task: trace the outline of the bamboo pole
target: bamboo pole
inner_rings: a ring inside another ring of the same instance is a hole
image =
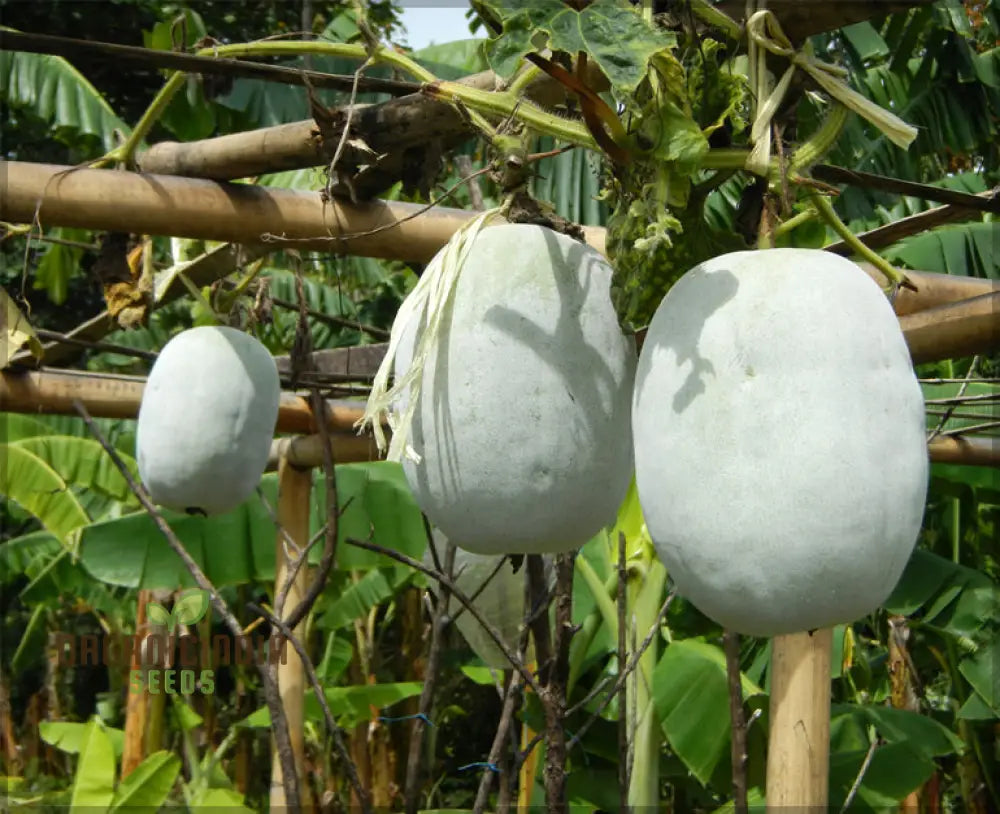
[[[146,745],[147,714],[151,696],[149,692],[147,682],[143,681],[138,691],[132,691],[130,677],[126,675],[126,683],[129,688],[126,698],[126,705],[121,772],[121,776],[123,780],[140,764],[147,754]],[[147,606],[152,597],[151,590],[140,590],[137,595],[136,636],[144,636],[147,632]],[[134,647],[131,654],[129,667],[130,671],[142,670],[142,647]]]
[[[0,370],[0,412],[36,414],[75,415],[74,400],[79,399],[94,417],[105,418],[133,419],[137,417],[145,380],[139,377],[107,375],[65,370],[24,371]],[[321,466],[321,444],[307,399],[297,394],[284,392],[281,397],[276,432],[305,434],[299,437],[275,439],[269,459],[269,470],[273,471],[283,454],[297,467]],[[355,425],[362,415],[364,407],[360,402],[329,401],[328,408],[335,458],[342,463],[376,460],[378,456],[371,435],[357,436]],[[1000,445],[994,439],[978,437],[969,438],[939,437],[928,444],[931,462],[1000,467]]]
[[[767,814],[808,814],[827,810],[830,718],[830,672],[832,641],[832,628],[773,637],[770,673],[769,728],[766,788]]]
[[[915,363],[919,363],[947,358],[957,358],[992,352],[1000,348],[1000,292],[994,292],[952,303],[945,304],[902,317],[899,322],[906,336],[911,355]]]
[[[6,221],[26,223],[37,221],[44,227],[69,226],[107,231],[185,237],[248,244],[268,243],[272,246],[422,262],[427,262],[470,215],[463,210],[435,207],[418,217],[405,220],[424,208],[414,203],[375,201],[353,205],[337,200],[323,202],[320,193],[113,170],[79,169],[54,165],[11,161],[3,163],[0,190],[0,211]]]
[[[278,511],[279,528],[276,537],[275,595],[281,591],[298,557],[296,553],[289,550],[285,535],[303,550],[309,539],[310,500],[313,470],[297,468],[285,458],[279,462]],[[279,694],[288,724],[289,734],[297,773],[303,810],[312,811],[305,769],[304,742],[304,694],[306,681],[302,662],[295,650],[286,643],[284,663],[278,662],[277,673]],[[280,760],[272,738],[272,759],[270,801],[270,811],[283,811],[286,805]],[[308,587],[309,565],[303,565],[298,571],[288,593],[285,608],[295,608],[304,597]],[[298,639],[302,642],[307,620],[303,620],[293,631]]]
[[[260,245],[264,235],[281,235],[296,241],[287,245],[280,241],[265,244],[272,249],[288,245],[294,248],[426,263],[475,212],[438,206],[405,222],[423,208],[413,203],[374,201],[355,206],[340,200],[324,204],[319,192],[305,192],[168,176],[104,170],[74,170],[70,167],[22,162],[3,162],[0,190],[0,211],[6,221],[32,223],[37,212],[42,226],[74,226],[82,228],[196,238]],[[900,315],[945,303],[1000,291],[998,281],[907,271],[919,292],[901,291],[895,304]],[[605,252],[605,230],[601,227],[583,227],[587,242],[600,252]],[[864,262],[859,266],[881,284],[881,274]],[[345,237],[383,226],[385,230],[362,237]]]
[[[144,172],[226,180],[253,176],[283,169],[306,168],[325,163],[334,152],[337,143],[326,144],[315,120],[309,120],[190,142],[160,142],[138,156],[137,161]],[[401,164],[402,155],[407,149],[433,144],[454,146],[475,135],[476,131],[454,105],[415,93],[403,97],[375,104],[354,105],[351,115],[351,128],[374,153],[384,155],[375,164]],[[526,97],[545,108],[565,100],[566,87],[543,74],[525,89]],[[486,92],[496,88],[497,77],[491,70],[460,78],[457,82]],[[599,91],[607,89],[607,81],[593,63],[589,68],[588,84]],[[355,180],[358,196],[363,198],[382,190],[371,190],[364,180],[364,172]],[[337,108],[337,114],[345,121],[348,106]],[[334,126],[327,136],[339,137],[340,129]],[[382,188],[391,187],[392,178]]]

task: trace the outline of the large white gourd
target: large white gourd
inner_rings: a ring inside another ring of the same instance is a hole
[[[171,338],[159,355],[148,377],[139,411],[137,431],[137,462],[140,476],[155,503],[174,510],[215,514],[229,511],[251,496],[265,469],[276,422],[280,397],[280,383],[275,361],[267,349],[252,336],[232,328],[211,326],[189,329]]]
[[[479,554],[559,552],[580,546],[614,518],[631,478],[630,405],[636,360],[634,340],[621,331],[609,297],[611,267],[598,252],[573,239],[538,225],[508,224],[484,229],[475,239],[454,291],[452,306],[425,366],[411,430],[411,444],[422,460],[403,459],[404,473],[419,506],[444,534]],[[397,377],[408,369],[419,332],[413,322],[401,340],[394,367]]]
[[[637,489],[650,534],[680,593],[713,620],[740,633],[771,636],[853,621],[879,607],[896,585],[917,540],[925,504],[928,470],[923,399],[899,324],[883,292],[867,274],[845,259],[819,250],[778,249],[722,255],[693,268],[672,287],[651,322],[638,365],[633,411]]]

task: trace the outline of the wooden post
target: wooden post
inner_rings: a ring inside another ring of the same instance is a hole
[[[811,814],[828,809],[830,713],[830,671],[833,629],[827,628],[808,633],[798,633],[775,637],[772,641],[770,676],[771,687],[769,712],[770,722],[766,785],[767,814]]]
[[[303,735],[305,675],[302,663],[294,649],[285,643],[285,663],[278,664],[278,687],[286,718],[299,781],[300,795],[304,811],[312,810],[304,763],[304,739]],[[278,517],[281,528],[303,550],[308,543],[312,470],[295,468],[285,457],[279,462]],[[275,595],[280,591],[296,559],[295,552],[287,550],[283,532],[279,529],[276,540]],[[272,737],[272,762],[270,804],[270,811],[283,811],[286,807],[280,762]],[[295,607],[304,596],[308,585],[309,568],[304,564],[298,572],[285,602],[285,613]],[[307,620],[303,620],[293,631],[300,640],[305,630]]]

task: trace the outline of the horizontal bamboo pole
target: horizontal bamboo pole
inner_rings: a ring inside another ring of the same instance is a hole
[[[225,180],[248,177],[281,170],[312,167],[326,162],[334,153],[341,131],[335,117],[328,135],[334,135],[334,144],[322,144],[323,136],[313,119],[190,142],[160,142],[137,157],[140,169],[146,172]],[[402,165],[402,153],[409,148],[459,144],[477,132],[454,105],[420,94],[412,94],[376,104],[355,105],[351,113],[351,132],[361,137],[368,149]],[[525,88],[526,96],[543,107],[551,107],[565,100],[566,87],[543,74]],[[497,86],[497,77],[491,70],[460,78],[457,83],[489,92]],[[607,83],[595,63],[589,66],[588,84],[599,91],[607,89]],[[359,197],[367,197],[372,191],[362,175],[354,184]],[[336,109],[339,121],[346,120],[347,105]],[[381,159],[375,164],[387,163]]]
[[[139,377],[55,370],[35,371],[8,371],[0,371],[0,412],[60,415],[76,415],[74,400],[80,400],[95,418],[133,419],[137,417],[146,379]],[[346,401],[328,401],[329,428],[334,437],[334,452],[339,462],[373,459],[373,438],[356,435],[355,424],[362,415],[364,405]],[[317,431],[307,398],[294,393],[282,392],[275,432],[309,434]],[[293,464],[301,465],[303,450],[311,449],[315,442],[305,440],[277,439],[276,444],[290,443],[289,457]]]
[[[939,306],[901,317],[900,324],[906,336],[911,355],[915,363],[990,353],[1000,348],[1000,291]]]
[[[146,380],[137,377],[55,370],[37,371],[8,371],[0,371],[0,412],[35,414],[75,415],[74,400],[80,400],[94,417],[128,419],[137,417]],[[322,443],[316,431],[307,399],[295,393],[283,392],[275,432],[280,433],[297,433],[297,437],[274,439],[268,466],[275,468],[283,453],[297,467],[319,466],[322,461]],[[363,414],[364,406],[361,402],[327,401],[335,460],[342,463],[377,459],[377,452],[371,435],[356,435],[355,425]],[[1000,467],[1000,444],[993,438],[959,438],[943,436],[929,442],[929,455],[932,462]]]
[[[0,189],[0,211],[7,222],[31,223],[37,215],[42,227],[65,226],[111,231],[205,239],[246,244],[269,243],[274,246],[421,262],[427,262],[470,216],[463,210],[436,206],[417,218],[412,217],[423,207],[413,203],[376,201],[351,206],[339,201],[323,202],[320,193],[112,170],[80,169],[24,162],[3,162]],[[291,242],[269,240],[266,235],[276,235]]]
[[[375,201],[354,206],[339,200],[325,205],[319,192],[305,192],[195,179],[107,170],[73,170],[69,167],[21,162],[3,162],[0,168],[0,212],[6,221],[30,223],[38,212],[43,227],[60,226],[206,239],[258,245],[266,233],[296,240],[291,245],[273,241],[270,245],[418,262],[427,262],[474,213],[440,206],[412,218],[422,207],[412,203]],[[907,272],[919,292],[901,291],[895,305],[899,314],[1000,290],[1000,282],[920,272]],[[587,242],[601,253],[605,250],[605,230],[600,227],[584,227]],[[872,266],[861,262],[860,267],[881,283],[881,276]],[[383,226],[382,232],[362,237],[348,236]]]

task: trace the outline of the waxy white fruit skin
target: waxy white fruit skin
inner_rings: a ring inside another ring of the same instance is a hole
[[[453,293],[453,307],[425,369],[410,441],[422,459],[419,464],[404,458],[404,472],[418,505],[444,534],[472,552],[482,554],[560,552],[579,547],[613,519],[631,480],[630,406],[636,360],[634,340],[621,331],[609,297],[611,268],[601,254],[579,242],[541,226],[519,224],[489,227],[478,235]],[[417,332],[412,324],[401,341],[394,370],[397,376],[408,370]]]
[[[649,532],[680,593],[714,621],[743,634],[770,636],[854,621],[878,608],[896,586],[918,537],[925,505],[929,463],[925,437],[924,402],[896,316],[877,283],[847,260],[819,250],[778,249],[722,255],[693,268],[671,289],[653,318],[640,356],[633,409],[637,488]]]
[[[266,348],[250,335],[229,327],[206,326],[189,329],[173,337],[161,351],[148,377],[139,411],[136,444],[139,475],[155,503],[179,511],[198,509],[209,515],[231,511],[251,495],[265,470],[278,413],[281,386],[275,361]]]

